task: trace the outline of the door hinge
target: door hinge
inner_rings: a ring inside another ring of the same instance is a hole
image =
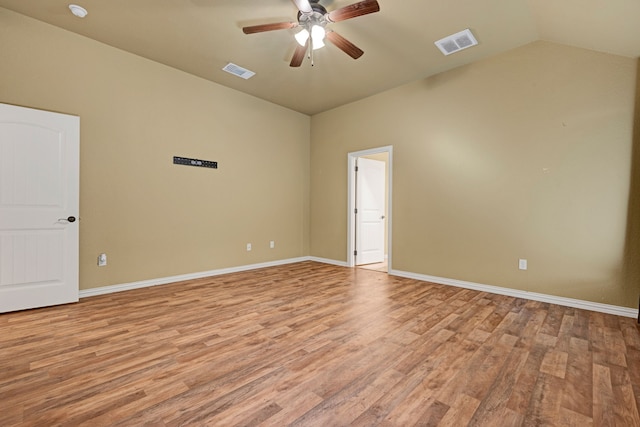
[[[357,250],[354,250],[354,256],[357,256]]]
[[[357,214],[358,212],[357,208],[354,209],[354,214]]]
[[[358,166],[355,166],[355,172],[358,172]]]

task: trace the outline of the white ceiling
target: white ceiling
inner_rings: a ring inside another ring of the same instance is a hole
[[[379,0],[380,12],[332,24],[331,28],[366,52],[360,59],[354,60],[332,44],[315,52],[315,67],[305,60],[300,68],[290,68],[289,64],[295,45],[294,30],[282,30],[246,35],[241,31],[243,26],[296,20],[297,9],[290,0],[0,0],[0,6],[255,96],[306,114],[313,114],[369,96],[393,87],[469,63],[540,39],[635,58],[640,57],[640,0]],[[480,45],[444,57],[434,44],[437,39],[470,28]],[[253,78],[245,80],[221,71],[229,61],[256,72]],[[74,17],[67,7],[72,1],[84,7],[90,12],[84,20]],[[329,11],[351,4],[356,0],[320,0]]]

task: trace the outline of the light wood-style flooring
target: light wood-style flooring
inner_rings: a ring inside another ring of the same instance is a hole
[[[0,315],[0,426],[322,426],[640,426],[640,331],[637,320],[390,276],[379,272],[304,262],[295,264],[86,298],[76,304]]]
[[[377,271],[386,273],[388,270],[388,263],[385,259],[385,261],[378,263],[359,265],[358,268],[362,268],[364,269]]]

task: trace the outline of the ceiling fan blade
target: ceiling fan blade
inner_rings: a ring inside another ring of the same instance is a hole
[[[365,0],[330,12],[326,15],[331,22],[337,22],[380,11],[379,3],[375,0]]]
[[[279,23],[265,24],[257,25],[253,26],[243,27],[243,32],[246,34],[252,34],[262,32],[277,30],[294,28],[298,26],[298,23],[290,22],[283,22]]]
[[[313,10],[310,4],[309,0],[292,0],[294,4],[295,4],[299,11],[305,14],[308,14],[313,12]]]
[[[290,65],[292,67],[299,67],[302,63],[304,59],[307,49],[308,43],[304,45],[306,46],[302,46],[298,44],[297,45],[296,50],[295,50],[291,60]]]
[[[357,59],[362,56],[364,52],[352,43],[334,31],[331,31],[326,34],[326,38],[340,49],[350,56],[354,59]]]

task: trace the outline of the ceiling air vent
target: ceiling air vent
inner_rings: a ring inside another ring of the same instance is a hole
[[[477,45],[478,43],[477,41],[469,29],[465,29],[465,30],[444,38],[435,42],[435,44],[440,50],[444,55],[449,55],[458,51]]]
[[[235,75],[244,79],[248,79],[255,75],[255,72],[253,72],[237,65],[232,63],[229,63],[224,67],[221,69],[231,74]]]

